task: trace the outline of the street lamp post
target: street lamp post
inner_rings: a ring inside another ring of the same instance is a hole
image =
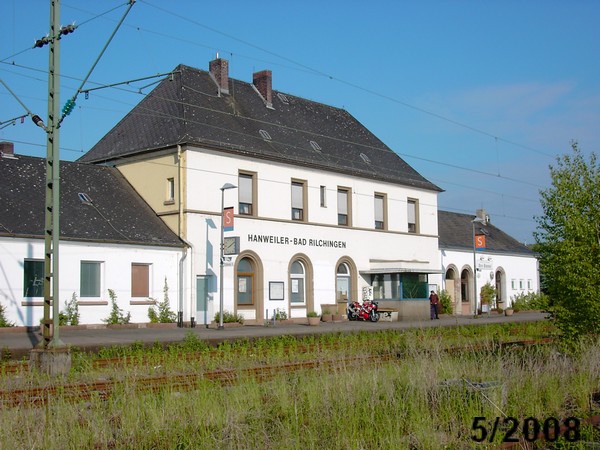
[[[480,218],[481,217],[476,217],[472,222],[472,232],[473,254],[473,259],[474,265],[473,263],[474,279],[475,308],[473,316],[477,316],[478,307],[479,301],[478,303],[477,280],[476,252],[475,231],[475,223],[485,223],[484,219]]]
[[[226,183],[220,188],[221,192],[221,223],[220,246],[220,273],[219,306],[219,322],[218,329],[224,329],[223,320],[223,290],[224,282],[223,284],[224,250],[224,191],[230,189],[234,189],[238,187],[230,183]]]

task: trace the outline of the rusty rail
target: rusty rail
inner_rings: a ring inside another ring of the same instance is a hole
[[[307,369],[326,370],[332,370],[351,367],[356,368],[367,364],[371,365],[395,359],[396,355],[390,353],[385,355],[379,355],[357,356],[349,358],[339,358],[324,360],[312,360],[274,365],[269,365],[238,369],[221,369],[196,373],[134,378],[127,381],[119,380],[110,380],[69,384],[63,384],[26,388],[4,390],[0,392],[0,405],[7,407],[41,407],[59,398],[63,401],[72,402],[89,400],[94,397],[104,400],[120,389],[125,389],[129,388],[138,393],[155,392],[164,389],[171,389],[182,391],[195,389],[198,383],[203,380],[217,382],[223,385],[229,385],[240,381],[246,378],[253,378],[260,382],[268,380],[279,374],[292,373]]]

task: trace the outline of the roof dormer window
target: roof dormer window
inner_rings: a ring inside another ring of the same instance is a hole
[[[321,152],[321,148],[317,142],[312,140],[311,139],[310,144],[313,150],[320,153]]]
[[[277,97],[279,98],[281,102],[287,105],[289,105],[289,100],[286,95],[285,95],[281,93],[277,93]]]

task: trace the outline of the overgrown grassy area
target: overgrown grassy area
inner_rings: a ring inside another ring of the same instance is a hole
[[[538,337],[550,333],[546,323],[380,332],[375,334],[328,335],[300,340],[288,337],[229,343],[214,351],[190,336],[184,344],[164,349],[144,349],[141,345],[105,350],[101,356],[127,356],[140,364],[94,369],[90,355],[77,355],[68,382],[104,378],[124,380],[118,391],[106,401],[95,398],[72,405],[57,397],[44,408],[0,408],[0,448],[65,449],[196,449],[231,448],[250,449],[405,449],[472,448],[479,445],[471,438],[474,417],[485,416],[488,429],[496,417],[516,417],[522,425],[524,417],[534,417],[542,424],[546,418],[586,417],[600,409],[592,394],[600,392],[600,342],[591,342],[574,354],[566,354],[553,345],[523,349],[508,349],[495,345],[502,340]],[[245,379],[227,386],[204,380],[198,381],[194,390],[180,393],[168,387],[157,393],[141,394],[135,390],[136,379],[141,375],[186,373],[214,368],[239,368],[307,359],[329,359],[362,354],[366,352],[398,354],[395,359],[358,368],[340,366],[336,371],[308,370],[277,376],[267,382]],[[39,376],[24,374],[19,380],[6,376],[0,379],[3,388],[44,384],[52,381]],[[554,443],[562,448],[587,448],[585,442],[600,439],[589,430],[583,429],[578,443]],[[463,345],[460,352],[447,352],[448,345]],[[465,344],[475,342],[484,345],[471,348]],[[495,442],[499,443],[502,435],[499,431]]]

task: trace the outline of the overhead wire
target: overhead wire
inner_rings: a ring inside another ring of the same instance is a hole
[[[548,156],[552,156],[533,148],[509,141],[471,126],[455,121],[446,117],[414,106],[393,98],[364,88],[353,83],[350,83],[321,71],[300,63],[291,59],[255,45],[243,40],[227,34],[184,16],[176,14],[152,4],[144,0],[140,0],[140,2],[170,14],[199,26],[233,39],[281,59],[289,62],[308,71],[348,85],[357,89],[362,90],[370,94],[385,98],[396,103],[412,108],[450,122],[468,129],[494,138],[496,142],[499,140],[514,145]],[[523,181],[509,177],[503,177],[497,174],[477,170],[425,158],[420,157],[406,153],[395,152],[405,157],[418,159],[429,163],[445,165],[445,166],[455,168],[498,178],[503,178],[509,181],[523,183]],[[118,6],[107,12],[97,15],[96,18],[104,15],[121,6]],[[278,124],[264,122],[272,126],[278,126]],[[531,183],[524,182],[532,186],[541,187]],[[383,150],[376,147],[369,147],[376,150]],[[136,93],[126,89],[121,90]],[[304,132],[309,133],[303,130],[295,130]],[[256,138],[254,135],[249,137]],[[247,118],[249,121],[253,118]]]
[[[78,25],[78,27],[86,24],[111,12],[129,3],[129,1],[123,5],[119,5],[103,13],[98,14],[90,19],[83,21]],[[28,47],[14,54],[8,56],[4,58],[0,59],[0,62],[4,62],[17,56],[34,49],[36,47]],[[73,7],[71,8],[78,9]],[[64,2],[63,5],[64,7]]]
[[[142,3],[157,9],[165,13],[211,31],[278,58],[291,63],[298,67],[304,68],[312,73],[319,75],[381,98],[388,100],[406,107],[431,116],[469,130],[495,139],[499,139],[504,142],[549,157],[554,157],[555,155],[546,153],[532,147],[528,146],[499,137],[495,134],[482,130],[477,127],[472,126],[408,103],[377,91],[369,89],[327,73],[323,71],[297,61],[293,59],[256,45],[232,35],[221,31],[197,21],[189,17],[174,13],[164,8],[154,5],[146,0],[138,0]]]

